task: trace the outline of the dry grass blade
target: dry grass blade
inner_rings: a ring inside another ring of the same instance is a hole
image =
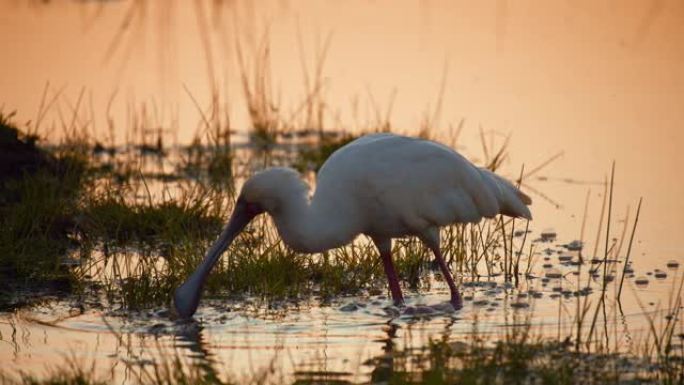
[[[638,203],[637,210],[632,230],[625,260],[621,277],[618,291],[617,298],[618,303],[620,303],[620,300],[626,271],[629,265],[632,248],[636,229],[638,222],[643,198],[640,198]]]
[[[564,155],[564,151],[560,151],[562,152],[557,153],[541,163],[541,164],[533,168],[527,172],[524,176],[525,180],[526,179],[534,175],[546,167],[554,161],[563,156]]]
[[[603,263],[603,270],[601,292],[601,296],[596,306],[589,333],[587,340],[587,344],[591,343],[591,342],[598,318],[599,312],[602,308],[605,314],[605,301],[608,282],[607,277],[609,247],[608,245],[610,237],[610,224],[612,208],[614,177],[615,164],[614,161],[611,168],[610,186],[609,184],[610,191],[608,201],[608,210],[606,230],[606,236],[605,249]]]

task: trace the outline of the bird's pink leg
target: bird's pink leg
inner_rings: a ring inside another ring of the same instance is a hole
[[[463,305],[461,296],[459,291],[452,277],[448,267],[442,255],[439,246],[431,249],[432,250],[439,265],[445,280],[446,280],[451,292],[451,303],[455,310],[461,309]]]
[[[382,260],[385,273],[387,277],[393,301],[395,305],[399,306],[404,304],[404,302],[398,277],[393,264],[391,254],[391,240],[382,241],[374,240],[375,244],[379,251]]]

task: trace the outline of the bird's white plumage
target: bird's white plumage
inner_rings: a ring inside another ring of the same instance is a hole
[[[527,206],[529,198],[508,182],[488,170],[476,167],[452,149],[435,142],[390,134],[376,134],[365,136],[353,141],[334,152],[318,172],[315,194],[309,199],[308,190],[296,171],[288,168],[271,168],[255,175],[243,187],[242,194],[247,200],[258,203],[273,217],[283,240],[295,250],[310,252],[322,251],[343,245],[362,233],[378,239],[385,239],[409,235],[424,235],[442,226],[454,223],[475,223],[486,217],[490,218],[500,213],[527,218],[531,217]]]
[[[418,236],[433,251],[451,291],[451,302],[455,309],[462,307],[462,300],[440,251],[439,227],[454,223],[478,222],[484,217],[492,217],[500,213],[511,216],[531,218],[527,205],[532,203],[528,197],[507,181],[485,169],[478,168],[450,148],[434,142],[388,134],[377,134],[362,137],[337,150],[319,170],[315,194],[309,198],[309,188],[297,172],[288,168],[271,168],[254,175],[244,185],[230,220],[197,269],[175,292],[174,303],[179,316],[189,317],[196,311],[204,282],[223,251],[252,218],[264,211],[272,216],[283,241],[298,252],[319,252],[344,245],[361,233],[370,236],[378,247],[394,302],[401,303],[403,299],[396,272],[391,261],[391,238],[409,235]]]
[[[337,214],[341,216],[352,215],[359,217],[357,232],[380,237],[396,237],[410,234],[418,235],[427,229],[459,222],[477,222],[484,217],[492,217],[501,212],[515,216],[532,217],[525,203],[530,200],[511,184],[487,170],[476,167],[452,149],[434,142],[389,134],[375,134],[360,138],[339,149],[324,163],[317,176],[317,186],[312,205],[318,200],[335,202],[344,209]]]

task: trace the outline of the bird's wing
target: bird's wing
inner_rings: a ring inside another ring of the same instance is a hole
[[[456,222],[477,222],[484,216],[493,216],[498,209],[495,198],[487,188],[477,170],[465,159],[450,149],[432,142],[407,138],[402,138],[376,152],[376,161],[367,168],[367,180],[376,196],[377,201],[402,214],[402,219],[410,228],[423,228],[433,226],[440,226]]]
[[[526,205],[530,200],[507,181],[486,170],[479,169],[452,149],[434,142],[388,134],[376,134],[358,139],[334,153],[318,173],[319,187],[333,186],[337,193],[355,197],[361,212],[371,212],[392,217],[404,222],[406,226],[415,229],[461,222],[477,222],[483,217],[492,217],[499,213],[516,216],[531,217]]]

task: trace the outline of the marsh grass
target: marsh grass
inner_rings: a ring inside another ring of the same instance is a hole
[[[338,149],[343,146],[358,138],[358,136],[349,134],[345,134],[338,137],[330,135],[321,135],[320,140],[312,146],[303,147],[298,153],[293,163],[293,167],[301,172],[305,172],[309,171],[318,172],[318,171],[326,160]]]
[[[224,382],[215,377],[208,374],[201,365],[193,364],[178,356],[172,356],[159,362],[155,361],[150,365],[127,363],[128,373],[128,382],[143,385],[165,385],[220,384],[226,385],[245,382]],[[4,372],[0,368],[0,384],[7,385],[104,385],[113,383],[113,379],[104,376],[96,370],[96,360],[87,365],[75,358],[66,358],[64,365],[46,370],[45,375],[41,376],[23,372],[13,375]],[[250,383],[258,383],[251,380]]]
[[[132,310],[168,304],[173,290],[199,263],[230,212],[236,184],[250,174],[249,170],[237,171],[230,140],[225,139],[214,111],[202,118],[196,143],[181,150],[177,158],[168,150],[155,154],[151,166],[147,158],[151,155],[140,151],[134,146],[126,150],[114,150],[83,161],[69,199],[55,192],[73,184],[40,176],[24,179],[30,186],[20,193],[34,206],[14,208],[15,222],[23,218],[26,226],[35,226],[40,215],[55,218],[54,208],[64,211],[63,217],[75,225],[64,227],[68,240],[77,240],[78,267],[67,270],[81,288],[89,281],[102,283],[110,300]],[[247,294],[269,300],[317,295],[327,298],[337,295],[385,290],[384,277],[377,258],[377,252],[369,240],[361,238],[351,245],[314,256],[296,254],[281,243],[271,221],[261,220],[252,224],[247,232],[238,238],[211,276],[206,286],[209,295]],[[513,222],[499,218],[474,225],[459,225],[444,229],[443,249],[450,263],[460,272],[474,277],[498,275],[505,271],[509,279],[514,245]],[[424,273],[430,266],[431,256],[417,239],[395,241],[394,254],[399,274],[412,290],[425,289]],[[355,138],[348,135],[320,135],[318,144],[300,146],[283,160],[304,169],[316,170],[331,153]],[[66,145],[53,150],[84,154],[102,154],[82,135],[65,140]],[[7,240],[2,244],[20,247],[22,241],[34,248],[42,244],[34,242],[34,233],[5,233]],[[182,176],[176,177],[148,170],[169,161]],[[43,271],[43,265],[32,263],[27,254],[40,254],[40,250],[29,250],[16,259],[26,261],[32,268]],[[67,256],[67,244],[57,247],[47,244],[46,249],[57,250],[60,258]],[[202,146],[199,133],[215,132],[205,138],[211,144]],[[504,157],[505,147],[495,152],[497,160]],[[262,152],[258,149],[254,156],[263,162]],[[57,265],[56,254],[46,261]],[[243,153],[250,165],[250,150]],[[45,183],[49,185],[31,187],[30,183]]]
[[[28,373],[21,373],[17,376],[10,376],[0,371],[0,383],[8,385],[10,384],[37,385],[104,385],[109,383],[108,381],[99,379],[95,373],[95,362],[87,369],[83,367],[81,363],[74,360],[67,360],[64,366],[56,369],[47,370],[46,375],[40,378]]]
[[[88,159],[70,147],[48,153],[36,146],[36,137],[22,134],[11,121],[11,116],[0,113],[1,159],[3,170],[0,177],[0,285],[4,294],[24,288],[43,288],[47,285],[68,290],[73,277],[70,270],[63,262],[68,251],[80,245],[71,235],[78,225],[75,217],[78,211],[78,205],[87,176]],[[0,306],[11,305],[12,299],[0,298]]]
[[[135,193],[122,188],[115,189],[107,184],[101,193],[90,196],[85,206],[84,215],[83,235],[94,238],[108,245],[126,246],[132,244],[142,244],[161,247],[171,245],[180,240],[202,238],[203,234],[217,234],[224,222],[220,214],[223,210],[222,199],[214,192],[201,189],[181,190],[178,199],[165,199],[153,202],[150,198],[130,201],[130,195]]]
[[[410,360],[392,374],[388,383],[397,384],[569,384],[594,383],[621,383],[620,376],[610,367],[618,362],[614,357],[595,355],[577,355],[570,351],[567,345],[561,342],[551,342],[533,338],[509,337],[495,342],[474,338],[468,343],[451,343],[444,341],[432,341],[413,356],[409,356]]]

